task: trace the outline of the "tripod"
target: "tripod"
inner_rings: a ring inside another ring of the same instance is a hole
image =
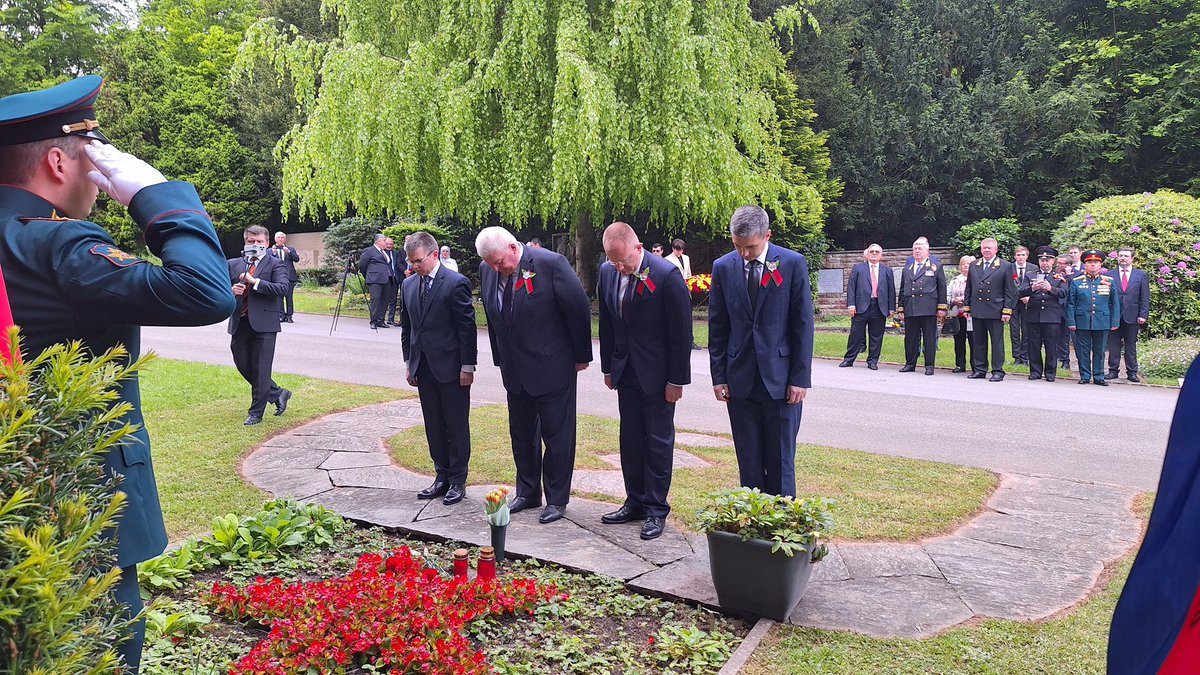
[[[336,328],[340,314],[344,293],[345,295],[346,284],[349,272],[354,266],[355,255],[352,251],[348,256],[344,269],[338,296],[331,325],[330,336]]]

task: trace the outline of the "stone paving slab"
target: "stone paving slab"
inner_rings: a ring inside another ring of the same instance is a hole
[[[705,460],[695,455],[677,447],[673,451],[673,469],[696,468],[707,468],[712,465]],[[620,453],[599,456],[599,458],[617,469],[621,469],[621,462]]]
[[[789,619],[793,624],[853,631],[880,637],[924,638],[978,616],[1030,621],[1041,619],[1074,605],[1088,595],[1106,564],[1117,560],[1138,543],[1141,527],[1129,510],[1132,490],[1037,475],[1006,475],[979,515],[955,532],[919,542],[831,544],[828,556],[815,567],[807,593]],[[431,478],[392,465],[382,440],[422,422],[418,400],[409,399],[331,415],[271,438],[242,461],[242,471],[251,483],[276,495],[321,503],[350,519],[422,536],[483,545],[490,543],[490,530],[483,513],[483,496],[495,486],[469,485],[464,502],[447,508],[438,500],[416,500],[416,492],[428,486]],[[507,549],[514,554],[625,580],[632,590],[717,607],[704,535],[683,533],[670,523],[662,537],[649,543],[640,540],[640,522],[609,526],[598,519],[615,506],[573,497],[564,519],[546,526],[537,523],[538,507],[514,515],[507,532]],[[575,489],[624,497],[622,474],[616,469],[576,471]],[[678,434],[681,444],[711,447],[732,446],[728,439]],[[694,454],[676,452],[684,466]]]
[[[677,432],[675,439],[676,443],[693,447],[733,447],[733,441],[722,437],[686,432]]]

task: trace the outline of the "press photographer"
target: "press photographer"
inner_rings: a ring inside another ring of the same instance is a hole
[[[231,349],[235,364],[241,375],[252,386],[252,401],[244,425],[260,424],[268,402],[276,406],[275,416],[283,415],[293,392],[279,387],[272,379],[272,367],[277,334],[280,330],[280,318],[282,298],[288,291],[290,284],[286,267],[280,259],[267,253],[268,230],[261,226],[250,226],[244,230],[244,246],[241,257],[227,260],[232,291],[237,301],[237,307],[229,321],[228,331],[231,335]]]

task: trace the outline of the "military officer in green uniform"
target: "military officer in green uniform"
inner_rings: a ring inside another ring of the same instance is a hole
[[[1105,379],[1105,353],[1109,333],[1118,329],[1121,316],[1118,297],[1110,277],[1104,274],[1102,268],[1104,257],[1102,252],[1092,249],[1083,252],[1082,257],[1085,272],[1071,280],[1067,296],[1067,327],[1075,336],[1077,358],[1080,372],[1080,384],[1092,383],[1103,386],[1109,385]]]
[[[947,311],[947,285],[944,273],[940,266],[929,261],[929,246],[927,240],[922,238],[913,243],[912,249],[913,259],[901,272],[898,306],[899,320],[905,324],[905,364],[899,372],[914,372],[918,355],[923,349],[924,357],[925,375],[934,375],[938,321],[945,318]]]
[[[192,184],[167,181],[154,167],[112,147],[101,133],[92,108],[103,82],[99,76],[87,76],[43,90],[0,98],[0,261],[15,323],[20,327],[27,358],[56,343],[79,339],[97,355],[120,343],[135,357],[140,351],[140,325],[192,326],[215,323],[230,315],[235,307],[224,258],[213,225]],[[117,564],[123,572],[115,596],[133,615],[141,610],[136,564],[161,554],[167,541],[152,464],[148,433],[143,427],[105,457],[106,471],[124,476],[119,488],[128,498],[116,528]],[[87,220],[100,189],[125,207],[143,230],[146,246],[163,261],[160,267],[119,249],[107,232]],[[142,621],[118,649],[134,674],[138,671],[144,628]],[[119,397],[133,406],[125,421],[143,425],[138,380],[124,381]]]

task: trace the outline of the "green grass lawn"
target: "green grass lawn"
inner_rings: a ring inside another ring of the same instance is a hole
[[[975,514],[997,483],[992,473],[979,469],[802,444],[797,449],[797,488],[800,495],[820,495],[836,499],[837,538],[849,540],[908,540],[945,532]],[[476,484],[514,484],[515,474],[507,426],[507,414],[504,406],[485,406],[472,409],[471,425],[472,451],[469,482]],[[737,465],[732,448],[682,447],[713,464],[709,468],[681,469],[674,472],[670,499],[676,519],[686,526],[693,526],[705,493],[738,485]],[[617,420],[579,414],[576,469],[616,469],[598,456],[618,453]],[[395,463],[432,476],[433,469],[421,425],[402,432],[388,441]],[[619,503],[618,499],[585,493],[588,498],[601,498]]]
[[[923,675],[927,673],[952,674],[1034,673],[1104,674],[1109,622],[1132,563],[1132,555],[1114,567],[1108,581],[1099,585],[1099,592],[1076,609],[1050,621],[1029,623],[1004,620],[990,620],[922,640],[878,639],[850,633],[776,625],[753,654],[752,660],[740,671],[749,675],[802,674],[840,674],[881,673]],[[1139,499],[1134,511],[1144,519],[1149,515],[1151,496]]]
[[[161,359],[155,359],[140,374],[144,414],[152,445],[155,471],[169,536],[172,540],[209,530],[213,516],[231,513],[251,513],[259,508],[268,495],[245,482],[237,472],[241,458],[271,435],[328,413],[408,396],[405,392],[389,389],[335,383],[294,375],[276,375],[276,383],[295,392],[284,417],[268,414],[260,425],[243,427],[250,401],[250,388],[233,367],[222,367]],[[268,413],[274,413],[274,406],[268,406]]]

